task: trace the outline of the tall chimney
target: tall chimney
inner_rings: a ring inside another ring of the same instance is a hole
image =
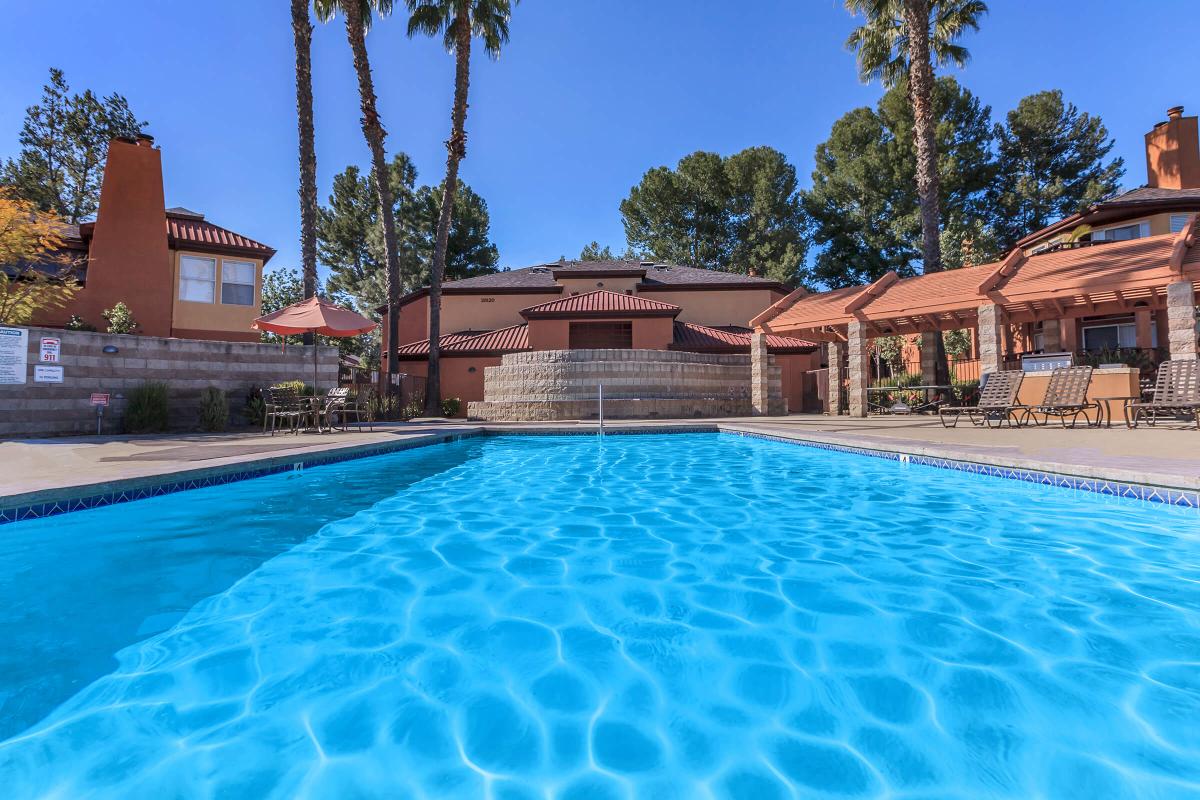
[[[114,140],[110,142],[90,248],[85,286],[72,305],[86,322],[99,327],[104,323],[100,312],[124,301],[140,325],[139,333],[155,336],[170,336],[174,293],[174,276],[168,246],[160,150],[152,146],[151,137],[140,135],[135,138]]]
[[[1152,188],[1175,189],[1189,189],[1200,188],[1200,135],[1196,116],[1183,117],[1184,106],[1175,106],[1167,110],[1168,119],[1155,125],[1152,131],[1145,135],[1147,166],[1147,185]]]

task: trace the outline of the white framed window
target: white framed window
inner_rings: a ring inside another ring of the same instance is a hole
[[[179,297],[181,301],[205,303],[215,303],[216,258],[210,258],[184,255],[180,257],[180,274]]]
[[[1141,222],[1127,225],[1109,228],[1092,232],[1091,241],[1121,241],[1147,237],[1151,234],[1149,222]]]
[[[1169,220],[1169,229],[1171,233],[1178,233],[1183,229],[1190,215],[1188,214],[1171,214]]]
[[[226,304],[250,306],[254,305],[255,283],[255,265],[251,262],[228,260],[222,260],[222,269],[221,303]]]
[[[1082,328],[1084,349],[1090,351],[1111,350],[1119,348],[1133,348],[1137,347],[1136,326],[1133,321],[1115,321],[1108,324],[1093,324]]]

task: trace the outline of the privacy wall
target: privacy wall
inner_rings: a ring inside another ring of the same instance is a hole
[[[170,424],[175,429],[197,428],[199,394],[207,385],[225,390],[230,403],[231,423],[244,421],[244,405],[251,388],[264,387],[286,380],[313,381],[313,350],[307,347],[270,345],[69,331],[36,327],[22,328],[0,327],[0,434],[0,438],[96,433],[96,412],[90,401],[93,393],[108,393],[110,402],[103,415],[103,433],[119,433],[127,391],[148,381],[164,381],[170,389]],[[336,385],[338,359],[336,347],[318,347],[318,378],[322,389]],[[11,331],[26,331],[24,383],[11,383],[21,371],[13,356],[12,343],[19,337]]]

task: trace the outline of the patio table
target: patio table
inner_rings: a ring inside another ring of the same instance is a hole
[[[1110,396],[1093,398],[1102,409],[1101,414],[1104,417],[1105,428],[1111,428],[1112,414],[1110,403],[1114,401],[1122,401],[1122,410],[1132,402],[1139,400],[1140,396],[1127,396]],[[1127,422],[1127,427],[1133,427]]]
[[[931,410],[935,410],[946,401],[936,399],[936,392],[942,392],[948,395],[952,395],[954,387],[947,385],[920,385],[899,387],[895,386],[868,387],[868,409],[881,414],[910,413],[918,413]],[[921,392],[924,398],[923,402],[913,407],[908,407],[903,411],[894,411],[891,407],[885,406],[880,402],[871,403],[870,398],[871,393],[886,395],[893,392]],[[934,399],[930,400],[930,392],[935,392]]]

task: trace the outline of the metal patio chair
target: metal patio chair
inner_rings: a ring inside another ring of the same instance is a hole
[[[1200,430],[1200,359],[1180,359],[1162,362],[1158,368],[1152,399],[1148,401],[1136,401],[1127,404],[1125,408],[1126,425],[1134,429],[1143,418],[1150,427],[1154,425],[1160,415],[1176,418],[1185,414],[1195,419],[1196,427]]]
[[[1086,399],[1093,370],[1093,366],[1074,366],[1054,369],[1051,373],[1044,398],[1040,404],[1024,409],[1023,423],[1032,422],[1039,426],[1048,425],[1051,417],[1057,417],[1064,428],[1075,426],[1082,415],[1087,425],[1099,427],[1103,422],[1103,408],[1099,402]],[[1086,415],[1089,410],[1095,410],[1096,418],[1094,423],[1088,420]],[[1044,419],[1038,420],[1036,415],[1041,415]]]
[[[943,407],[938,409],[939,420],[944,427],[949,428],[956,427],[961,416],[965,414],[974,426],[1001,427],[1007,422],[1009,426],[1020,426],[1022,420],[1017,413],[1027,408],[1016,400],[1024,375],[1022,370],[1009,370],[986,373],[983,378],[979,399],[976,405]]]
[[[264,416],[264,434],[269,429],[272,437],[281,423],[287,424],[289,432],[297,433],[304,412],[301,406],[301,399],[293,389],[287,388],[269,388],[267,392],[267,399]]]

